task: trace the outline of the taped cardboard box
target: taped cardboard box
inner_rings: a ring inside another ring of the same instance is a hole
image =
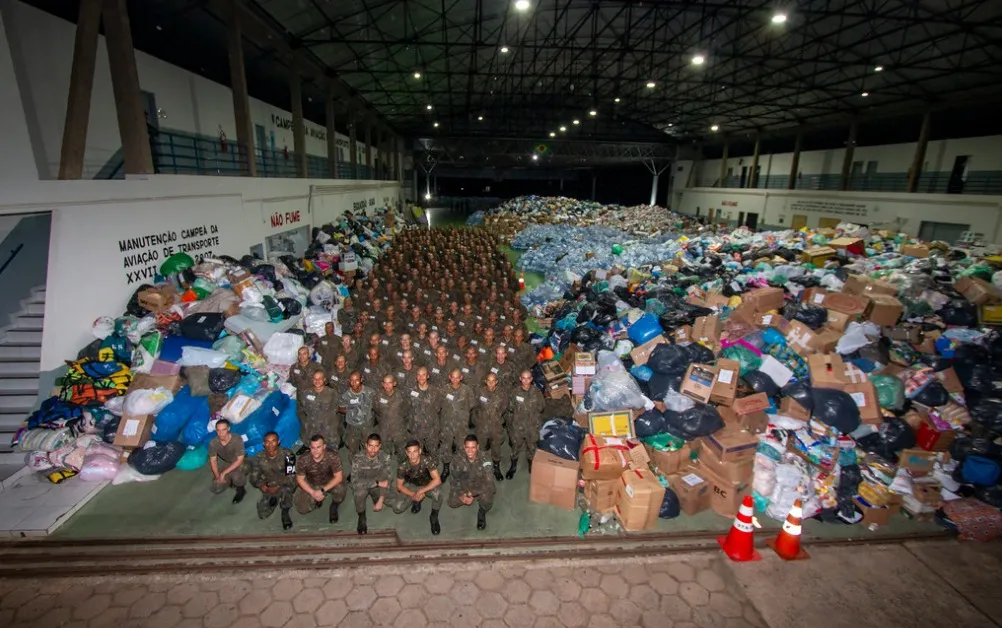
[[[898,466],[907,470],[915,477],[919,477],[927,475],[933,472],[935,463],[942,453],[940,452],[929,451],[917,448],[902,449],[898,454],[899,458]]]
[[[154,415],[134,415],[124,414],[121,419],[119,425],[113,444],[126,449],[134,449],[143,446],[150,438],[155,419]]]
[[[581,476],[587,480],[616,479],[629,467],[632,460],[629,453],[629,447],[623,439],[615,438],[609,438],[588,434],[583,440],[580,458]]]
[[[897,287],[888,282],[859,275],[853,274],[848,276],[843,288],[843,292],[855,295],[868,296],[872,294],[886,294],[892,296],[897,296],[898,292]]]
[[[830,353],[834,351],[843,334],[844,333],[830,329],[824,329],[817,333],[810,346],[818,353]]]
[[[829,309],[827,310],[828,316],[826,324],[826,328],[841,333],[845,331],[849,323],[856,321],[860,318],[858,315],[851,315]]]
[[[828,242],[828,246],[837,250],[844,250],[855,255],[865,255],[865,245],[862,239],[858,238],[841,237],[833,239]]]
[[[732,405],[736,397],[738,383],[740,370],[740,365],[737,361],[723,358],[717,360],[717,378],[713,385],[710,401],[724,406],[728,406]]]
[[[636,469],[648,469],[651,461],[646,449],[643,444],[638,441],[628,440],[626,442],[629,449],[629,453],[631,460],[631,468]]]
[[[164,388],[170,390],[173,394],[177,394],[184,384],[182,376],[178,374],[172,375],[155,375],[144,373],[134,373],[127,394],[137,390]]]
[[[717,377],[717,371],[716,367],[700,364],[691,364],[688,368],[683,378],[679,389],[680,393],[690,398],[703,403],[709,403]]]
[[[620,483],[619,478],[608,480],[589,480],[584,482],[584,496],[591,509],[599,513],[608,513],[614,511],[618,494]]]
[[[701,472],[711,484],[708,492],[710,509],[722,516],[732,518],[736,515],[745,496],[751,494],[752,487],[745,481],[731,481],[724,477],[717,475],[710,467],[701,466]]]
[[[754,465],[754,459],[732,462],[725,462],[718,459],[711,449],[704,449],[700,454],[698,460],[698,466],[706,471],[711,478],[721,478],[730,483],[746,484],[752,481]]]
[[[677,328],[671,335],[674,340],[678,343],[692,342],[692,326],[688,325],[684,325],[684,326]],[[659,336],[659,338],[663,338],[663,336]],[[645,362],[646,364],[646,357]]]
[[[969,301],[977,305],[992,304],[997,304],[1002,302],[1002,292],[991,283],[979,278],[973,277],[960,277],[954,284],[954,288],[964,296]]]
[[[811,305],[818,306],[823,306],[825,297],[829,292],[827,289],[819,287],[812,287],[804,290],[801,296],[801,302]]]
[[[897,324],[903,312],[903,304],[895,297],[887,295],[875,294],[870,297],[871,303],[870,309],[867,315],[868,320],[881,327],[891,327]]]
[[[843,391],[849,394],[859,409],[861,422],[865,424],[876,425],[880,425],[883,421],[883,419],[875,389],[872,383],[868,381],[862,383],[848,384],[842,387]]]
[[[546,452],[537,452],[533,459],[533,468],[530,477],[529,499],[531,502],[549,504],[563,509],[572,510],[576,507],[579,465],[578,461],[567,460]]]
[[[784,304],[784,290],[780,288],[767,287],[752,290],[742,295],[742,304],[750,306],[757,312],[767,312],[771,310],[781,310]]]
[[[737,417],[737,421],[744,429],[753,434],[760,434],[766,431],[769,420],[766,410],[771,407],[768,397],[765,393],[758,393],[737,399],[731,408]]]
[[[593,353],[585,352],[576,352],[574,359],[573,375],[578,376],[585,375],[592,376],[596,374],[596,360]]]
[[[814,354],[807,357],[808,365],[812,386],[819,387],[839,388],[849,383],[845,375],[845,364],[840,356],[833,354]]]
[[[835,249],[826,246],[810,247],[801,254],[801,261],[805,264],[811,264],[817,267],[822,267],[829,260],[835,257],[837,253]]]
[[[643,470],[629,470],[621,475],[620,480],[621,484],[617,497],[615,512],[624,530],[629,531],[641,531],[653,528],[656,525],[665,493],[665,489],[652,472]]]
[[[703,438],[702,448],[713,452],[719,460],[726,462],[749,460],[753,459],[758,446],[758,438],[737,425],[725,425],[725,427]]]
[[[662,335],[658,335],[649,341],[635,348],[630,352],[630,356],[635,365],[645,365],[649,359],[651,354],[659,344],[668,344],[667,339]]]
[[[816,352],[812,345],[816,342],[816,333],[800,321],[792,321],[788,326],[785,337],[788,346],[800,355],[805,357]]]
[[[673,451],[660,450],[646,444],[644,446],[651,463],[662,475],[667,476],[677,472],[686,467],[687,467],[692,456],[693,450],[688,442],[683,447],[677,450]]]
[[[887,505],[879,506],[871,504],[860,496],[856,496],[852,499],[855,506],[863,516],[859,524],[867,527],[871,525],[881,526],[885,525],[889,522],[891,514],[891,510]]]
[[[899,252],[900,255],[918,258],[928,258],[929,256],[930,250],[928,246],[923,244],[905,244],[900,247]]]
[[[852,316],[865,316],[870,306],[870,299],[864,296],[842,293],[830,293],[825,296],[824,307],[829,310],[833,310]]]
[[[694,341],[710,345],[719,343],[722,330],[722,325],[719,316],[700,317],[696,318],[693,327],[692,335]]]
[[[169,284],[140,291],[137,296],[138,305],[149,312],[158,313],[163,312],[171,308],[177,302],[177,293],[172,285]]]
[[[559,399],[571,396],[570,395],[570,389],[566,381],[567,380],[559,380],[547,384],[547,388],[546,388],[549,398],[554,399]]]
[[[804,421],[810,420],[810,412],[800,404],[790,397],[782,397],[779,408],[779,413],[785,416]]]
[[[679,500],[681,511],[687,515],[693,516],[709,508],[709,498],[710,482],[701,474],[701,470],[689,466],[668,478],[670,488],[675,492]]]

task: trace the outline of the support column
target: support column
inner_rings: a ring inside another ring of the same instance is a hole
[[[391,145],[393,157],[393,168],[394,180],[400,183],[402,182],[401,159],[401,155],[399,151],[399,140],[395,135],[391,135]]]
[[[761,134],[757,132],[755,142],[753,156],[750,173],[746,184],[748,188],[756,188],[758,180],[757,174],[760,151],[760,146]]]
[[[917,189],[919,180],[924,163],[925,156],[931,128],[931,111],[926,111],[923,117],[919,138],[909,175],[907,191],[913,194]]]
[[[335,112],[334,93],[332,85],[328,85],[325,102],[326,143],[327,149],[329,175],[331,179],[338,179],[338,152],[336,139]]]
[[[656,205],[657,191],[659,182],[660,174],[656,173],[652,175],[652,184],[650,198],[650,203],[649,203],[652,207]]]
[[[373,159],[372,148],[372,125],[367,118],[364,123],[365,135],[364,134],[365,150],[365,164],[367,171],[367,177],[372,178]]]
[[[294,61],[290,70],[290,92],[294,141],[293,146],[297,176],[301,178],[308,178],[308,173],[306,153],[305,129],[302,99],[301,78]]]
[[[230,11],[228,29],[228,49],[231,86],[236,127],[237,150],[239,157],[242,161],[241,168],[248,176],[257,177],[257,167],[255,155],[253,129],[249,106],[249,101],[242,42],[242,30],[240,20],[240,6],[236,0],[230,0],[229,5]]]
[[[849,189],[851,175],[851,171],[854,155],[854,150],[857,142],[858,122],[857,118],[854,116],[851,121],[842,168],[840,186],[840,191],[845,191]]]
[[[791,190],[796,189],[797,177],[799,170],[799,161],[802,144],[802,128],[798,128],[795,143],[795,147],[791,167],[790,176],[788,182],[787,189]]]
[[[350,173],[352,179],[358,179],[358,166],[357,143],[357,120],[355,111],[352,107],[349,112],[350,127],[349,140],[350,164],[351,164]]]
[[[82,179],[89,117],[102,9],[102,0],[81,0],[75,37],[74,51],[66,113],[62,141],[58,179]]]
[[[728,186],[726,185],[727,171],[727,165],[729,149],[729,138],[724,138],[723,151],[721,162],[719,180],[719,187],[723,188]]]
[[[123,153],[125,174],[150,174],[155,173],[146,118],[142,101],[134,50],[126,4],[126,0],[105,0],[102,14],[103,18],[112,84]],[[148,112],[153,116],[157,112]]]

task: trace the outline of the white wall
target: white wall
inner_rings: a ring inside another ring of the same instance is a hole
[[[10,53],[3,16],[0,14],[0,108],[5,126],[3,148],[0,152],[0,180],[29,180],[38,178],[38,171],[32,158],[33,152],[26,119]]]
[[[758,213],[758,224],[790,226],[794,214],[807,215],[807,227],[817,227],[821,217],[841,219],[850,222],[868,224],[877,228],[893,228],[912,235],[917,235],[923,221],[929,221],[970,225],[970,230],[984,234],[986,241],[995,243],[1002,242],[1002,197],[997,196],[816,191],[800,190],[787,191],[783,190],[697,188],[682,191],[676,195],[675,211],[695,215],[698,206],[701,216],[707,216],[709,208],[713,208],[717,217],[722,210],[726,219],[737,220],[740,211]]]
[[[73,54],[75,25],[23,3],[4,0],[4,17],[18,33],[17,39],[3,44],[0,54],[0,113],[8,123],[13,115],[25,115],[19,104],[5,97],[10,88],[4,74],[4,54],[10,54],[15,62],[23,64],[28,85],[20,88],[30,90],[38,117],[46,172],[41,173],[41,178],[56,178]],[[136,59],[141,89],[155,95],[157,108],[162,111],[161,127],[216,137],[221,129],[231,143],[237,137],[230,89],[137,50]],[[116,117],[106,45],[102,35],[99,42],[85,157],[84,177],[91,178],[105,165],[121,145]],[[275,150],[292,149],[293,141],[290,113],[252,98],[250,104],[252,123],[263,126],[270,147],[273,134]],[[306,121],[306,146],[308,155],[327,156],[325,127]],[[364,131],[357,136],[358,164],[365,164]],[[344,147],[342,157],[348,163],[348,137],[338,134],[338,144]],[[372,152],[374,163],[379,153],[374,147]],[[0,169],[5,165],[0,156]]]
[[[38,181],[0,187],[0,215],[45,210],[52,211],[45,319],[41,371],[54,370],[91,340],[90,327],[97,316],[118,315],[138,285],[148,281],[168,254],[165,245],[179,250],[182,243],[202,242],[205,246],[192,253],[193,257],[209,253],[241,256],[270,235],[305,226],[317,226],[336,219],[359,203],[373,209],[386,205],[398,206],[401,188],[394,182],[324,181],[289,179],[260,179],[196,176],[157,176],[119,181]],[[145,243],[133,251],[126,241],[166,233],[176,238],[161,244]],[[143,252],[143,261],[133,262],[129,257]],[[281,214],[280,224],[273,223],[272,215]]]

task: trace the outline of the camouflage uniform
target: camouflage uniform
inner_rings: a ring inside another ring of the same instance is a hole
[[[500,383],[492,393],[486,386],[481,386],[477,393],[477,403],[473,412],[473,422],[478,440],[485,451],[490,451],[492,461],[497,465],[501,460],[501,451],[504,440],[503,424],[509,401],[509,392],[502,390]]]
[[[536,363],[536,352],[532,345],[524,341],[519,346],[512,343],[509,347],[509,359],[515,358],[512,361],[515,368],[522,370],[531,368]]]
[[[370,360],[367,358],[361,362],[358,369],[362,377],[363,382],[366,386],[375,387],[379,386],[383,378],[389,371],[388,365],[384,359],[380,358],[377,364],[372,364]]]
[[[335,452],[325,451],[323,458],[319,461],[313,460],[311,453],[307,452],[299,456],[296,462],[296,477],[303,477],[310,488],[319,489],[332,480],[337,472],[342,472],[342,464],[340,458]],[[314,501],[313,497],[301,490],[295,493],[293,501],[297,511],[301,514],[306,514],[320,507],[321,504]],[[345,500],[347,490],[343,481],[328,492],[334,504],[339,504]]]
[[[462,452],[463,441],[470,430],[470,423],[471,413],[476,403],[476,398],[471,387],[461,382],[458,389],[453,389],[451,385],[444,386],[441,391],[441,434],[439,451],[441,460],[447,461],[452,454],[454,450]]]
[[[483,361],[477,360],[472,366],[464,359],[459,367],[460,371],[463,375],[463,382],[475,390],[482,385],[487,372],[487,368]]]
[[[405,391],[410,401],[411,413],[408,419],[408,430],[412,438],[418,440],[424,452],[429,455],[436,455],[439,447],[441,432],[441,421],[440,417],[443,394],[439,388],[430,384],[427,390],[422,390],[416,385]]]
[[[486,512],[492,508],[495,492],[495,485],[493,475],[493,465],[480,450],[471,462],[462,450],[459,455],[454,458],[451,465],[451,488],[447,504],[452,508],[457,508],[465,505],[459,500],[464,493],[470,493],[477,499],[480,509]]]
[[[408,459],[401,462],[397,468],[397,478],[403,480],[404,484],[412,490],[418,490],[428,485],[432,480],[431,472],[438,469],[436,464],[428,455],[422,455],[418,465],[412,465]],[[403,512],[413,503],[410,497],[396,491],[391,496],[390,505],[394,513],[399,514]],[[426,493],[426,497],[430,502],[432,510],[440,510],[442,503],[442,489],[441,485]]]
[[[453,366],[453,365],[448,359],[445,365],[440,365],[434,361],[428,366],[429,382],[436,387],[441,387],[448,386],[449,381],[448,378]]]
[[[485,377],[492,373],[496,375],[498,379],[498,390],[502,389],[508,392],[517,385],[519,373],[510,359],[506,358],[504,365],[498,363],[495,358],[485,372]]]
[[[334,450],[340,448],[341,434],[341,425],[337,409],[338,398],[336,392],[328,386],[318,393],[312,386],[298,391],[297,396],[297,414],[300,421],[300,439],[303,444],[308,444],[312,436],[316,434],[323,436],[327,446]]]
[[[337,371],[335,368],[330,370],[328,380],[328,386],[334,390],[337,394],[338,399],[349,388],[349,380],[352,369],[347,367],[342,371]]]
[[[343,334],[353,329],[361,313],[357,309],[353,307],[349,310],[342,307],[337,310],[337,321],[341,329]]]
[[[516,461],[520,453],[524,451],[528,460],[532,460],[535,453],[543,418],[543,413],[545,401],[540,390],[532,384],[527,392],[520,387],[511,392],[508,410],[508,429],[512,450],[512,459]]]
[[[320,359],[320,365],[327,371],[333,369],[336,358],[341,349],[340,339],[336,336],[320,336],[315,344],[314,349]]]
[[[373,406],[377,430],[382,440],[384,450],[391,456],[399,456],[403,455],[408,436],[406,422],[411,412],[411,406],[409,397],[398,389],[390,396],[380,389],[377,393],[375,402]]]
[[[257,513],[260,519],[266,519],[272,514],[277,504],[283,510],[290,509],[293,505],[293,497],[296,487],[295,470],[296,458],[290,449],[280,448],[274,457],[270,457],[266,451],[261,451],[250,459],[249,481],[252,487],[259,488],[277,486],[279,491],[274,495],[262,492],[261,496],[257,503]],[[276,503],[272,503],[271,499],[276,499]]]
[[[357,394],[349,389],[341,395],[338,405],[346,408],[346,428],[344,438],[347,449],[350,454],[358,452],[363,448],[365,440],[374,429],[373,409],[374,393],[371,388],[364,386]]]
[[[375,503],[380,497],[385,498],[389,492],[389,488],[378,487],[377,483],[386,480],[388,487],[394,483],[393,472],[394,466],[390,455],[387,452],[380,450],[375,457],[369,457],[365,451],[361,451],[353,455],[351,459],[351,481],[354,498],[356,513],[365,513],[366,507],[366,498],[371,497]]]
[[[309,388],[313,387],[312,378],[316,370],[322,368],[320,364],[311,360],[305,365],[300,365],[298,362],[291,367],[289,373],[288,382],[292,384],[298,390]]]
[[[388,373],[395,376],[398,385],[398,389],[409,389],[416,386],[416,374],[419,367],[415,363],[410,370],[406,370],[402,364],[397,366],[397,368]]]

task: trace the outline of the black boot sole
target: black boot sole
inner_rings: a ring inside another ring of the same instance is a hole
[[[421,510],[421,502],[412,502],[412,506],[411,511],[414,514],[418,514]]]

